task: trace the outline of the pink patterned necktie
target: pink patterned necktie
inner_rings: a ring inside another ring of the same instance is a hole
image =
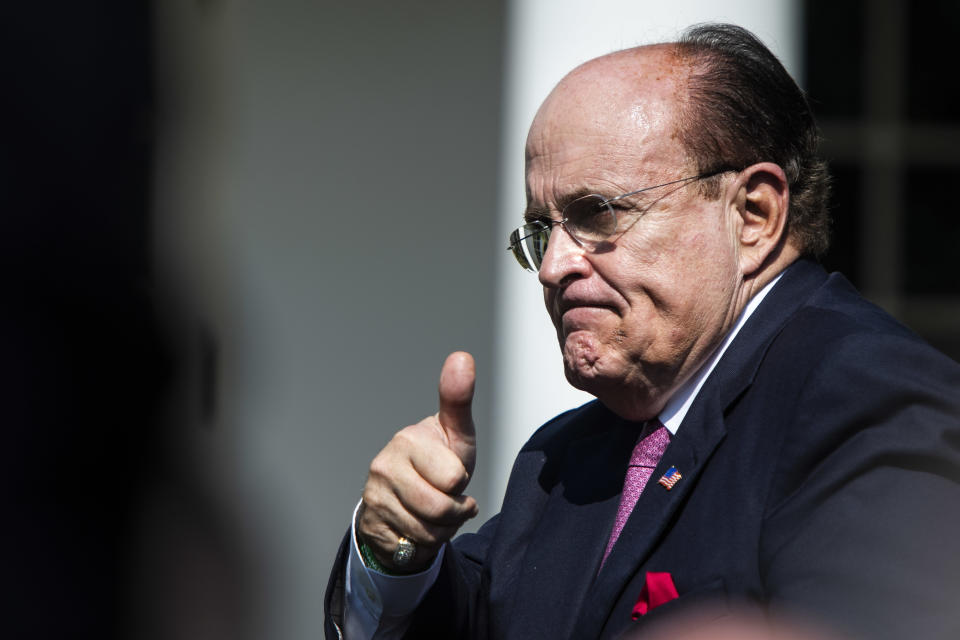
[[[649,434],[639,440],[633,450],[625,478],[615,523],[605,550],[601,566],[602,567],[615,544],[628,518],[670,441],[670,433],[658,420],[648,424],[648,428],[653,429]]]

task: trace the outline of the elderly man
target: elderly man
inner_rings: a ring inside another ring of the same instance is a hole
[[[464,492],[473,469],[476,449],[470,411],[474,361],[462,352],[449,357],[441,372],[439,413],[399,432],[373,462],[351,534],[344,540],[327,596],[327,632],[331,637],[496,638],[580,638],[647,637],[672,617],[695,611],[701,619],[745,607],[797,617],[822,629],[865,638],[957,638],[960,589],[960,368],[860,297],[841,275],[827,275],[814,260],[827,247],[827,172],[816,154],[817,130],[803,94],[771,53],[752,35],[736,26],[716,25],[692,28],[679,42],[625,50],[585,63],[562,80],[536,114],[527,142],[525,222],[509,239],[520,265],[538,273],[570,383],[598,399],[556,418],[539,429],[518,455],[500,513],[475,533],[447,543],[478,507]]]

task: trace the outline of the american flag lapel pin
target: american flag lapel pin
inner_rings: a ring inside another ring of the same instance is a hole
[[[675,486],[678,481],[682,479],[682,475],[676,467],[671,466],[659,480],[658,483],[664,487],[669,491]]]

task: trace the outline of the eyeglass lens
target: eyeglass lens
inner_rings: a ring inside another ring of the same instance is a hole
[[[554,224],[561,224],[570,235],[582,246],[588,246],[605,240],[616,231],[616,216],[606,200],[598,195],[587,195],[570,202],[561,213],[562,217],[560,221],[554,220],[535,221],[524,225],[515,230],[510,237],[510,247],[515,257],[523,268],[536,272],[540,268]]]
[[[616,218],[612,209],[605,199],[598,195],[587,195],[570,202],[563,210],[562,215],[566,229],[578,241],[582,244],[590,244],[604,241],[612,235],[616,229]]]
[[[551,223],[538,221],[521,226],[510,234],[510,248],[514,256],[523,268],[534,272],[538,271],[546,250],[547,244],[552,228]]]

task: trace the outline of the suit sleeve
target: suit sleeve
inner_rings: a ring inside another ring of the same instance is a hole
[[[499,516],[494,516],[483,525],[477,533],[461,535],[447,548],[437,580],[416,611],[404,638],[450,638],[467,639],[487,637],[487,595],[489,578],[486,567],[487,554],[496,529]]]
[[[483,576],[484,563],[491,539],[495,532],[498,516],[494,516],[475,534],[462,534],[445,550],[437,579],[413,614],[404,638],[477,638],[486,637],[480,630],[486,628],[485,580]],[[348,557],[351,552],[351,536],[348,530],[340,546],[327,587],[324,604],[325,614],[325,635],[328,640],[350,639],[343,634],[346,599],[345,579]]]
[[[360,506],[359,502],[354,511],[352,526],[342,544],[333,568],[325,604],[328,631],[327,637],[344,637],[350,640],[369,640],[373,638],[398,638],[402,635],[412,611],[416,608],[436,579],[447,544],[441,547],[437,557],[427,569],[417,575],[391,576],[380,573],[366,567],[356,543],[357,516]]]
[[[960,637],[960,368],[953,361],[908,337],[848,335],[831,345],[823,359],[805,376],[782,449],[764,520],[759,563],[772,610],[799,614],[855,637],[875,639],[921,637],[934,640]]]

